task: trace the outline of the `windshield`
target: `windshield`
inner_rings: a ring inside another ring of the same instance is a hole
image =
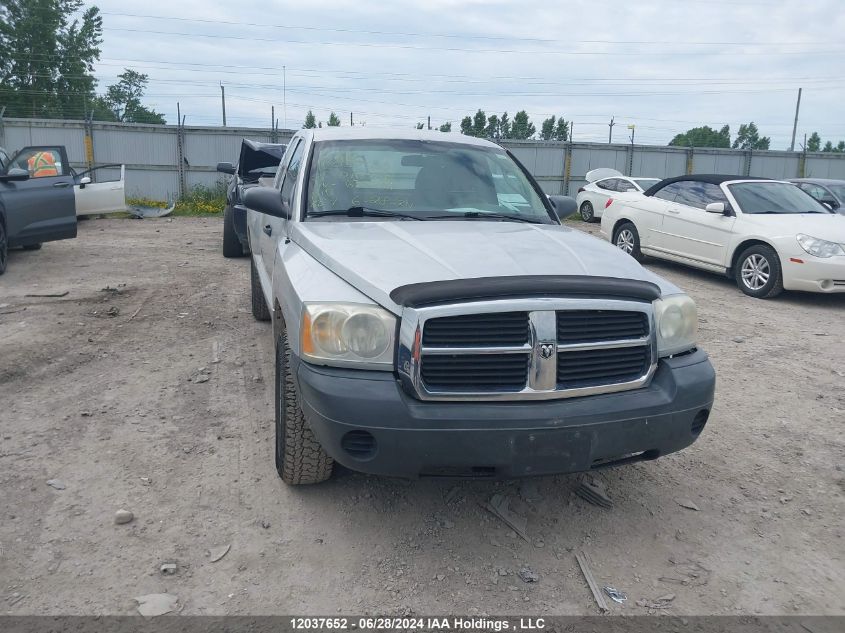
[[[834,195],[839,201],[845,201],[845,184],[828,184],[827,187]]]
[[[371,212],[391,212],[418,219],[511,219],[543,223],[553,223],[545,204],[523,172],[505,151],[497,148],[477,147],[455,143],[423,140],[340,140],[316,142],[308,180],[306,216],[323,216],[330,220],[329,212],[361,208]]]
[[[644,191],[648,189],[652,186],[660,181],[660,179],[654,178],[633,178],[634,182],[638,184]]]
[[[797,187],[790,183],[772,182],[747,182],[728,185],[730,190],[739,205],[741,212],[749,214],[786,214],[809,213],[829,213],[828,209]]]

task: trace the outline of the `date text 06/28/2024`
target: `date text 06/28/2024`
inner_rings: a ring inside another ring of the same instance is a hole
[[[476,631],[539,631],[545,628],[544,618],[492,618],[470,617],[383,617],[370,616],[357,618],[337,617],[294,617],[289,621],[293,630],[332,631],[356,630],[361,631],[395,630]]]

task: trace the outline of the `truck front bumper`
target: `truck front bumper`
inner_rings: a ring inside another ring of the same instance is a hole
[[[646,387],[626,392],[560,400],[523,402],[422,402],[407,395],[393,375],[386,372],[368,372],[315,366],[295,360],[302,409],[318,440],[336,461],[353,470],[376,474],[407,477],[438,476],[509,478],[583,471],[662,456],[689,446],[699,437],[712,408],[716,376],[706,354],[700,350],[681,357],[661,360],[651,383]]]

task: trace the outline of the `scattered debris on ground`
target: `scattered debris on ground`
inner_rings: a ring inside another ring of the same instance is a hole
[[[613,504],[607,493],[605,485],[601,480],[590,477],[584,477],[579,485],[575,490],[575,494],[585,500],[595,505],[606,508],[611,508]]]
[[[684,508],[696,511],[700,510],[698,506],[692,501],[688,499],[680,498],[676,499],[676,503],[680,506]]]
[[[153,617],[163,615],[177,610],[178,606],[178,597],[168,593],[162,593],[158,594],[152,594],[136,597],[135,599],[138,603],[137,610],[142,616],[149,617]]]
[[[627,594],[614,588],[610,586],[604,586],[603,590],[607,596],[611,598],[615,602],[621,604],[627,601]]]
[[[510,508],[510,499],[505,495],[495,493],[484,507],[494,515],[500,519],[522,538],[529,543],[530,541],[527,534],[527,519],[513,512]]]
[[[60,480],[56,479],[51,479],[46,481],[47,485],[57,490],[66,490],[66,484]]]
[[[584,552],[577,552],[576,558],[582,573],[601,612],[606,612],[610,610],[596,582]]]
[[[528,567],[524,567],[517,572],[517,574],[521,580],[526,583],[536,583],[539,579],[539,575]]]
[[[229,543],[225,545],[213,548],[209,552],[209,556],[210,562],[216,562],[222,559],[229,551],[231,546]]]
[[[129,523],[134,520],[134,513],[128,510],[123,509],[119,509],[115,514],[114,520],[116,524],[120,525]]]

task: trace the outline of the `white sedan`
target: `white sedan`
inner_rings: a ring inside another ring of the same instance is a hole
[[[604,211],[601,223],[601,235],[638,260],[647,255],[682,263],[733,277],[741,290],[752,297],[767,298],[776,296],[784,289],[830,293],[845,292],[845,216],[833,213],[799,188],[787,182],[718,175],[693,175],[667,179],[649,190],[648,195],[624,193],[612,199]]]
[[[586,222],[594,222],[600,219],[608,199],[620,193],[629,192],[642,192],[661,181],[657,178],[635,177],[624,176],[616,170],[608,168],[600,168],[588,172],[585,177],[588,183],[577,190],[576,202],[582,219]]]

